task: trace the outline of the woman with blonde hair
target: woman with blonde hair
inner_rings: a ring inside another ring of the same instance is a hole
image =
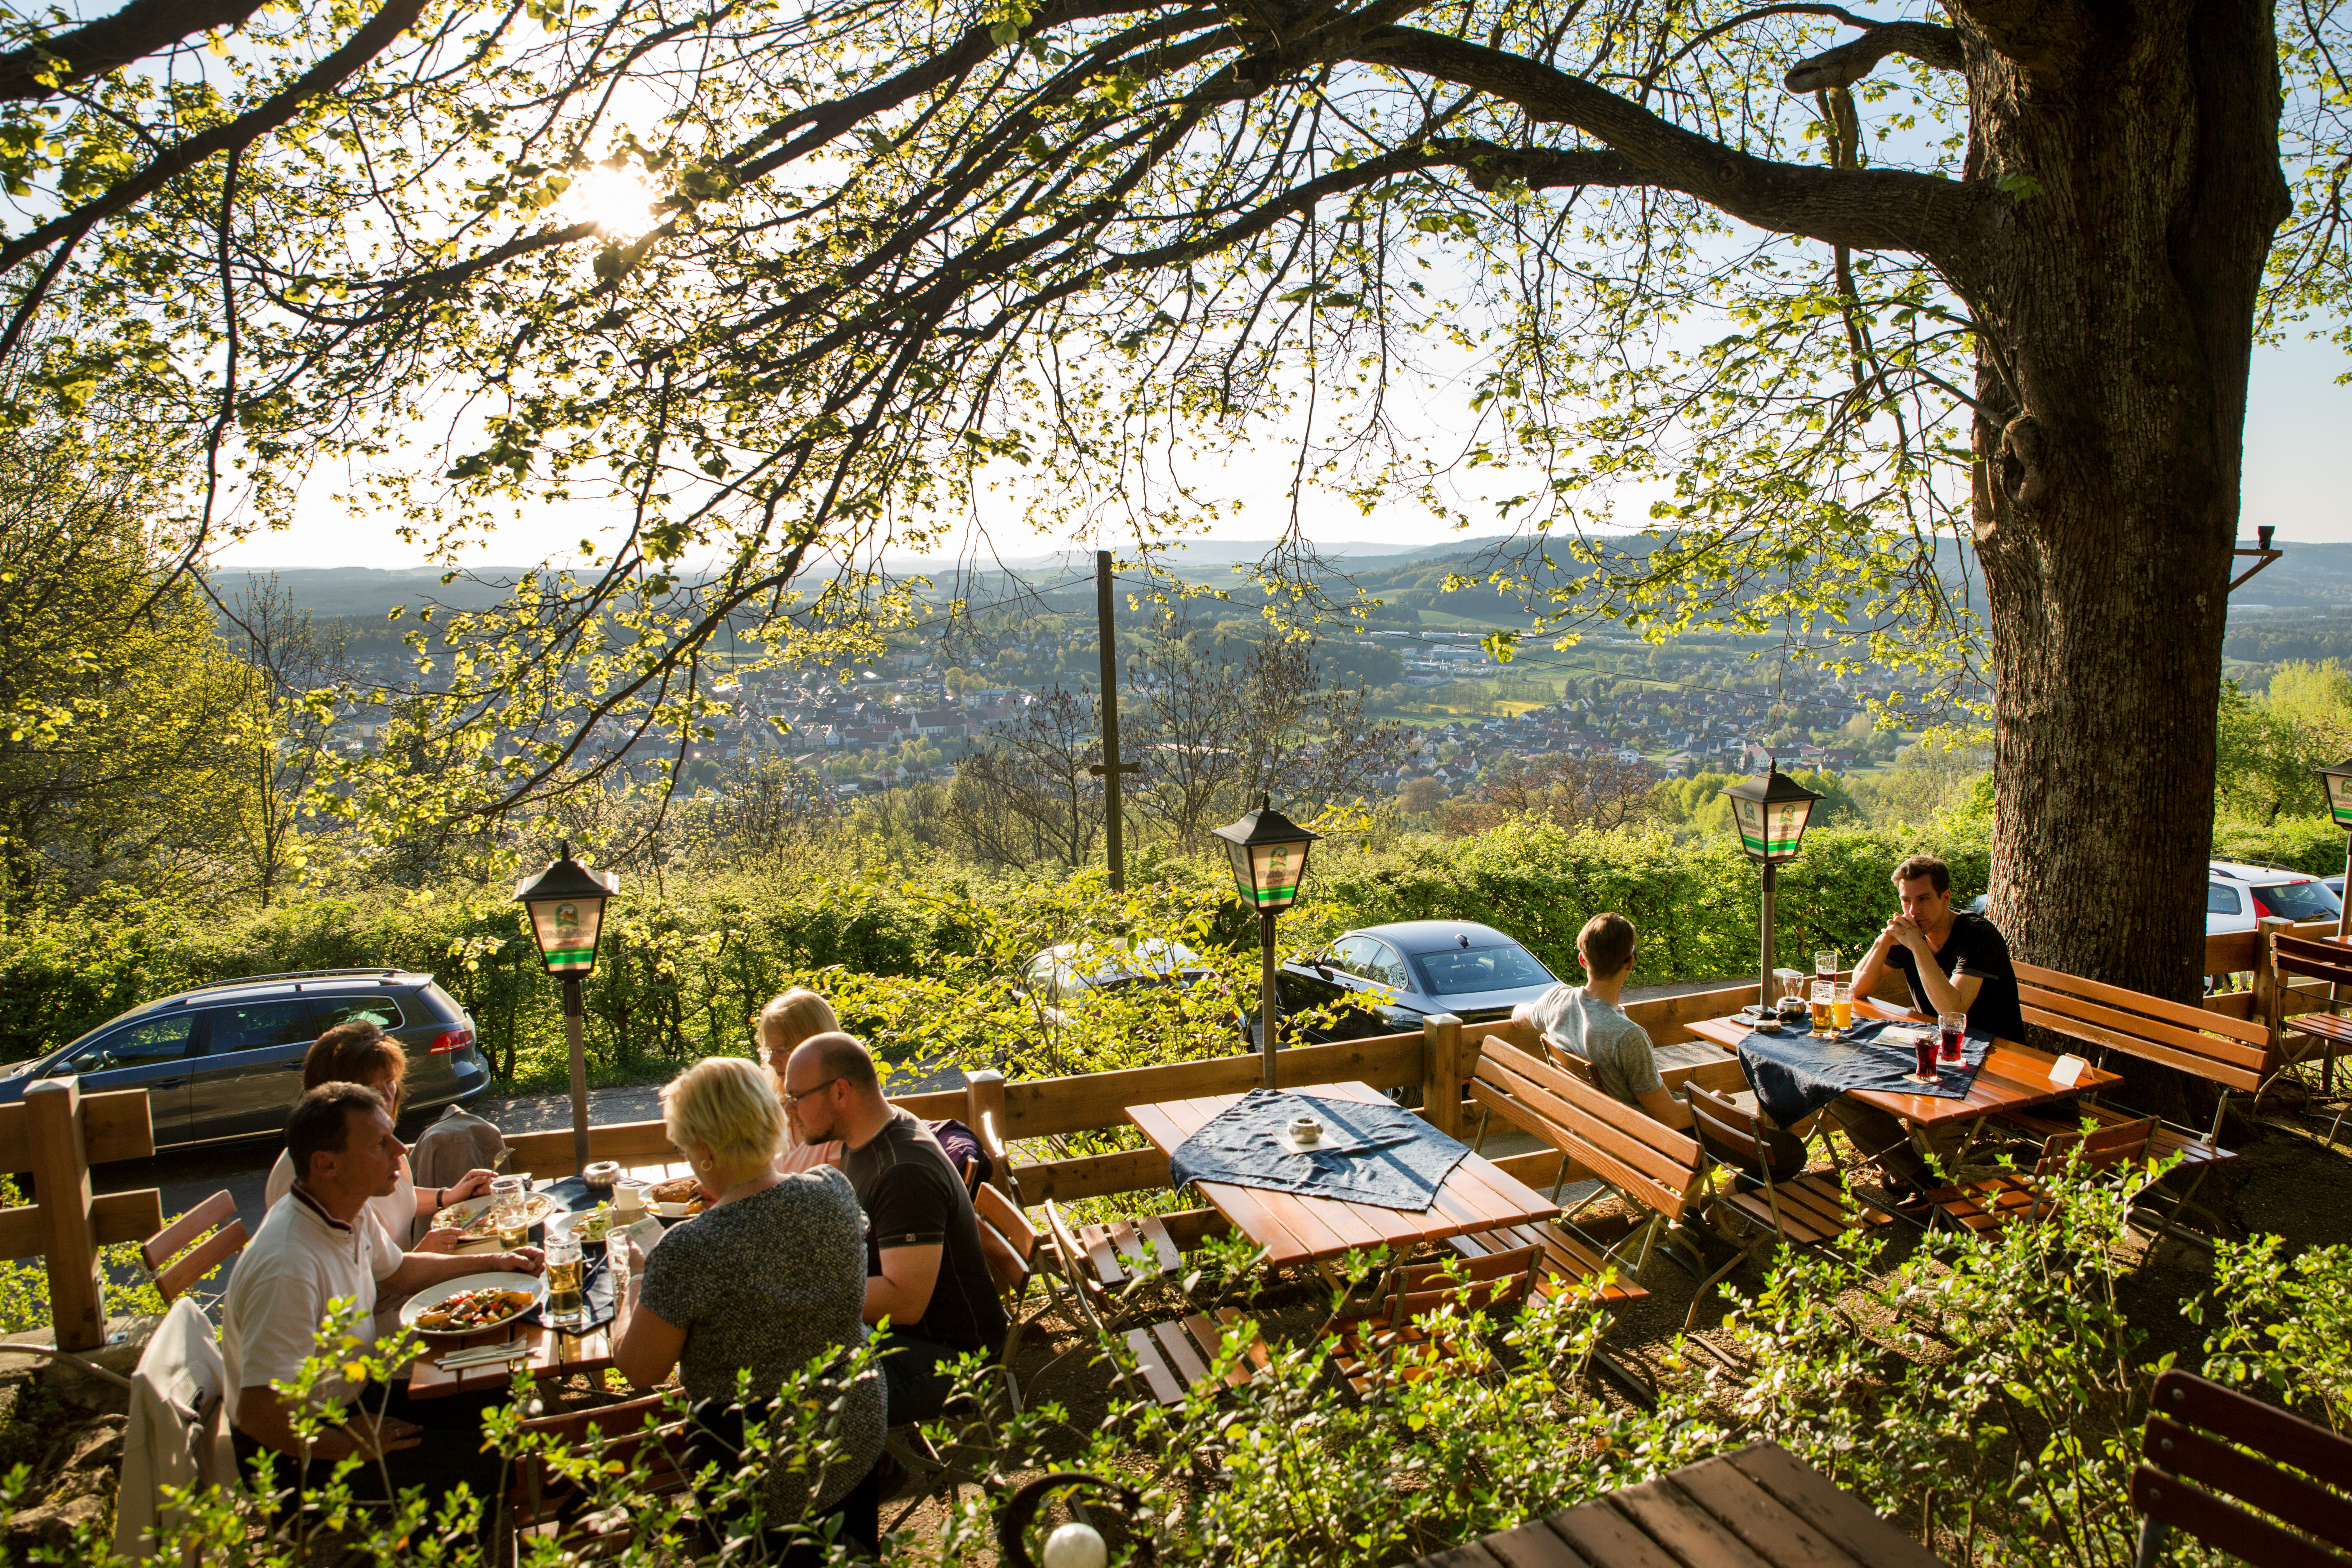
[[[723,1476],[740,1468],[745,1421],[777,1394],[784,1377],[824,1357],[834,1363],[865,1343],[866,1221],[848,1178],[829,1165],[787,1174],[774,1168],[788,1118],[765,1072],[742,1058],[712,1057],[688,1068],[661,1091],[667,1130],[702,1188],[706,1211],[668,1232],[635,1271],[613,1362],[638,1388],[652,1389],[676,1370],[692,1405],[689,1471],[714,1458]],[[870,1368],[854,1379],[833,1383],[842,1457],[813,1477],[782,1464],[769,1469],[763,1519],[771,1531],[836,1515],[847,1540],[871,1550],[878,1532],[878,1498],[872,1472],[885,1444],[886,1403],[879,1374]],[[737,1372],[751,1369],[750,1410],[737,1405]]]
[[[833,1009],[822,995],[805,987],[793,987],[772,998],[751,1020],[760,1051],[778,1096],[782,1096],[784,1068],[793,1050],[803,1042],[818,1035],[836,1032],[841,1028]],[[837,1164],[841,1155],[840,1142],[829,1140],[812,1144],[801,1142],[788,1118],[782,1149],[776,1161],[777,1171],[788,1174],[823,1164]]]

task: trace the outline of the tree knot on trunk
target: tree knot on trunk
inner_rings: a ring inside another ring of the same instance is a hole
[[[2045,435],[2037,419],[2029,412],[2012,418],[2001,433],[1998,457],[1998,474],[2002,491],[2013,504],[2038,506],[2047,494]]]

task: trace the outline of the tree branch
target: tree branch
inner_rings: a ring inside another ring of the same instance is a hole
[[[131,206],[172,180],[217,153],[246,145],[292,120],[307,103],[339,85],[396,39],[420,15],[425,0],[393,0],[356,31],[348,41],[281,91],[242,116],[163,151],[142,170],[89,201],[0,247],[0,272],[5,272],[68,235],[84,231],[96,222]]]
[[[1460,168],[1476,189],[1491,193],[1503,180],[1516,180],[1531,190],[1591,186],[1617,187],[1633,185],[1675,188],[1669,181],[1613,151],[1512,147],[1471,138],[1432,138],[1427,145],[1438,159]]]
[[[1792,92],[1811,92],[1844,88],[1868,75],[1887,54],[1901,53],[1937,68],[1958,71],[1965,66],[1958,33],[1948,26],[1909,21],[1878,25],[1852,40],[1800,62],[1786,74],[1783,84]]]
[[[40,100],[63,89],[107,74],[199,34],[237,26],[260,8],[265,0],[133,0],[116,14],[0,56],[0,100]]]
[[[1948,251],[1959,245],[1971,195],[1966,185],[1937,176],[1899,170],[1838,170],[1794,165],[1755,157],[1672,123],[1623,97],[1542,62],[1489,47],[1415,28],[1391,26],[1369,34],[1347,52],[1352,58],[1474,88],[1517,105],[1536,121],[1566,124],[1597,138],[1651,174],[1653,183],[1685,192],[1757,226],[1864,249],[1904,250],[1927,256]]]

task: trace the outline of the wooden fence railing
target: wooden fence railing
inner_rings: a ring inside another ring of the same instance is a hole
[[[106,1318],[98,1249],[101,1245],[145,1239],[162,1228],[160,1191],[152,1188],[93,1197],[89,1166],[152,1156],[153,1146],[148,1092],[140,1089],[82,1096],[77,1079],[69,1077],[30,1084],[21,1103],[0,1106],[0,1173],[31,1175],[35,1202],[0,1210],[0,1260],[45,1258],[57,1347],[69,1352],[95,1349],[105,1343]]]

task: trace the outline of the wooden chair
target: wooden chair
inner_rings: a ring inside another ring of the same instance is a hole
[[[630,1484],[635,1495],[671,1496],[688,1487],[684,1422],[662,1423],[667,1399],[658,1393],[611,1405],[527,1420],[521,1424],[521,1432],[554,1441],[568,1448],[583,1449],[600,1441],[603,1461],[634,1467],[648,1440],[656,1449]],[[598,1548],[615,1548],[627,1538],[625,1518],[569,1531],[590,1496],[539,1452],[529,1452],[516,1460],[506,1500],[506,1523],[516,1562],[524,1561],[523,1537],[537,1533],[578,1534],[580,1555],[599,1555]]]
[[[2338,998],[2338,987],[2352,986],[2352,947],[2340,941],[2299,937],[2265,921],[2262,940],[2267,944],[2269,965],[2275,983],[2271,989],[2268,1026],[2280,1059],[2273,1079],[2315,1058],[2320,1062],[2322,1096],[2333,1096],[2333,1065],[2338,1055],[2352,1049],[2352,1018],[2334,1010],[2347,1004]],[[2332,1145],[2346,1116],[2339,1109],[2326,1142]],[[2298,1003],[2316,1004],[2313,1010],[2291,1013],[2286,1009]]]
[[[2219,1143],[2219,1133],[2232,1095],[2256,1096],[2276,1071],[2279,1058],[2267,1024],[2241,1019],[2019,962],[2015,966],[2024,1020],[2087,1045],[2098,1062],[2116,1052],[2174,1068],[2213,1085],[2219,1094],[2212,1121],[2203,1132],[2159,1121],[2149,1144],[2159,1158],[2177,1154],[2189,1174],[2186,1186],[2175,1194],[2152,1187],[2143,1191],[2157,1229],[2203,1247],[2208,1239],[2179,1223],[2194,1206],[2194,1194],[2214,1168],[2238,1156]],[[2105,1125],[2139,1121],[2145,1114],[2085,1097],[2049,1115],[2006,1112],[2000,1121],[2042,1140],[2076,1131],[2083,1116]]]
[[[247,1236],[232,1194],[225,1190],[212,1195],[141,1245],[141,1256],[166,1307],[247,1245]]]
[[[1245,1318],[1240,1308],[1225,1307],[1212,1315],[1199,1312],[1129,1330],[1121,1338],[1135,1364],[1132,1375],[1122,1367],[1117,1373],[1136,1398],[1148,1396],[1165,1406],[1181,1405],[1191,1392],[1209,1381],[1227,1331]],[[1243,1386],[1268,1366],[1271,1356],[1262,1339],[1255,1340],[1223,1377],[1223,1385]]]
[[[1320,1335],[1332,1341],[1334,1365],[1358,1394],[1369,1397],[1390,1379],[1412,1380],[1425,1375],[1443,1360],[1479,1373],[1492,1366],[1492,1352],[1473,1338],[1429,1319],[1448,1306],[1464,1312],[1499,1310],[1523,1301],[1531,1291],[1542,1248],[1530,1245],[1469,1258],[1443,1259],[1410,1265],[1390,1271],[1378,1295],[1324,1323]]]
[[[2352,1441],[2267,1404],[2180,1370],[2168,1370],[2156,1380],[2141,1458],[2132,1476],[2130,1499],[2141,1516],[2137,1568],[2155,1568],[2168,1530],[2178,1529],[2256,1568],[2342,1568],[2352,1543]]]
[[[1937,1221],[1982,1234],[2013,1223],[2037,1223],[2054,1213],[2054,1205],[2042,1182],[2077,1158],[2084,1169],[2102,1169],[2126,1163],[2146,1163],[2151,1156],[2160,1123],[2153,1117],[2107,1123],[2088,1133],[2057,1133],[2048,1139],[2032,1177],[2013,1171],[1932,1191],[1926,1194]]]
[[[1599,1180],[1602,1188],[1559,1222],[1594,1249],[1602,1264],[1617,1264],[1631,1279],[1637,1279],[1662,1235],[1703,1203],[1706,1157],[1696,1140],[1615,1100],[1550,1063],[1489,1035],[1479,1048],[1470,1081],[1471,1097],[1482,1108],[1545,1141]],[[1635,1217],[1635,1227],[1625,1238],[1606,1248],[1573,1226],[1574,1215],[1604,1193],[1615,1195]]]
[[[1119,1332],[1143,1310],[1139,1293],[1155,1281],[1181,1274],[1182,1253],[1158,1215],[1075,1227],[1058,1204],[1050,1198],[1042,1203],[1048,1230],[1069,1287],[1108,1332]]]
[[[1694,1085],[1685,1085],[1685,1097],[1703,1132],[1734,1155],[1752,1162],[1762,1175],[1756,1188],[1745,1191],[1736,1184],[1711,1195],[1706,1213],[1717,1231],[1741,1251],[1701,1284],[1685,1319],[1685,1332],[1690,1331],[1713,1286],[1747,1261],[1761,1261],[1775,1247],[1818,1247],[1861,1226],[1891,1224],[1890,1215],[1855,1203],[1835,1173],[1803,1173],[1784,1183],[1774,1180],[1764,1130],[1755,1116],[1733,1101]]]

